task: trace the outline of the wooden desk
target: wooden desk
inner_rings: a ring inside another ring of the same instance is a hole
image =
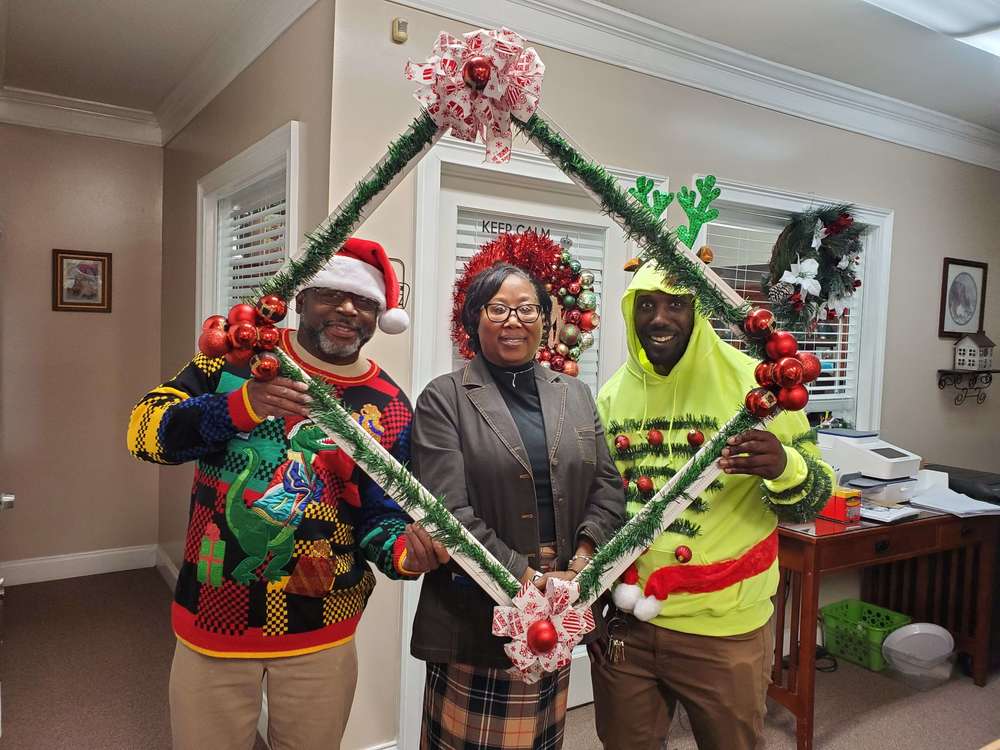
[[[813,736],[816,638],[819,580],[823,573],[863,568],[862,600],[908,614],[916,621],[935,622],[947,628],[955,638],[957,650],[971,657],[973,679],[977,685],[984,686],[988,672],[993,583],[1000,516],[985,516],[969,519],[927,513],[914,520],[891,525],[867,524],[830,535],[816,535],[814,531],[779,527],[779,586],[775,601],[775,657],[769,696],[796,715],[797,750],[811,750]],[[783,663],[784,629],[791,632],[787,667]],[[790,614],[786,619],[786,603],[790,601]]]

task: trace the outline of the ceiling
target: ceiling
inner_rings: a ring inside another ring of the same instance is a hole
[[[210,47],[233,14],[238,13],[242,0],[43,0],[6,0],[7,11],[5,60],[1,82],[7,86],[154,112],[175,85],[181,81],[190,64]]]
[[[998,169],[1000,161],[1000,59],[877,6],[897,8],[904,0],[670,0],[397,0],[403,4],[479,25],[508,24],[540,43],[588,54],[595,29],[641,56],[657,48],[655,38],[689,39],[682,57],[660,54],[657,75],[735,98]],[[0,0],[0,121],[155,144],[165,143],[317,0]],[[727,69],[752,71],[728,88],[713,87],[706,79]],[[889,116],[884,127],[866,127],[874,108]],[[782,88],[776,104],[760,96],[760,85]],[[1000,0],[949,0],[963,4],[998,5]],[[590,55],[617,63],[617,53],[607,50]],[[898,136],[900,128],[919,133],[920,138]],[[899,101],[877,100],[867,91]],[[933,3],[939,0],[905,0],[909,3]],[[619,62],[636,70],[650,67]],[[688,68],[671,68],[678,61]]]
[[[604,0],[605,4],[692,34],[772,61],[918,105],[1000,131],[1000,59],[861,0],[701,0],[694,2],[651,0]]]

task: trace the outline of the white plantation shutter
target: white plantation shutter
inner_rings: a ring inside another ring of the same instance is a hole
[[[288,254],[287,221],[286,170],[281,169],[235,192],[218,199],[217,210],[217,310],[225,311],[251,293],[254,288],[271,277],[283,264]]]
[[[598,298],[597,312],[603,317],[604,313],[602,280],[605,254],[605,228],[550,221],[541,222],[513,217],[500,217],[495,213],[458,208],[455,278],[460,276],[466,263],[480,250],[481,246],[496,238],[499,232],[493,230],[499,217],[512,224],[512,229],[503,231],[515,231],[520,224],[536,230],[541,234],[548,229],[550,239],[557,243],[564,237],[568,237],[574,241],[570,251],[581,264],[583,269],[591,271],[595,279],[593,288]],[[601,338],[601,327],[593,331],[595,344],[584,353],[579,361],[579,379],[588,385],[596,397],[598,389],[598,365],[600,360]],[[456,370],[466,362],[453,346],[453,365]]]
[[[813,331],[793,330],[802,351],[813,352],[820,360],[823,368],[819,379],[809,386],[810,396],[807,413],[830,414],[855,425],[857,418],[858,374],[861,340],[861,303],[865,288],[864,284],[847,301],[848,315],[831,322],[820,322]],[[778,235],[789,219],[788,214],[735,208],[720,207],[720,218],[707,226],[706,242],[713,250],[712,268],[738,292],[754,304],[768,308],[772,306],[761,290],[761,278],[767,271],[773,245]],[[724,340],[740,348],[742,343],[732,330],[713,321],[714,328]],[[865,253],[861,254],[862,259],[856,270],[858,278],[864,282]]]

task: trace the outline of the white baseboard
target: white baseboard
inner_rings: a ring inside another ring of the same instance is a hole
[[[158,571],[171,590],[175,588],[179,574],[179,570],[161,546],[156,546],[156,558],[155,565]]]
[[[152,567],[157,563],[157,545],[150,544],[137,546],[14,560],[0,561],[0,577],[5,578],[5,584],[9,586]]]

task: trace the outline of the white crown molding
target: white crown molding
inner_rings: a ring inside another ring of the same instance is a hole
[[[1,87],[0,92],[0,122],[110,139],[146,145],[162,146],[161,130],[152,112],[12,87]]]
[[[157,561],[157,546],[152,544],[130,547],[108,549],[77,553],[4,561],[0,561],[0,576],[10,586],[136,569],[153,567]]]
[[[162,144],[166,144],[305,12],[314,4],[317,0],[245,0],[231,24],[200,57],[196,59],[183,78],[171,91],[157,108],[155,113],[163,133]]]
[[[1000,171],[1000,132],[935,111],[738,51],[592,0],[394,0],[400,4],[482,27],[508,26],[537,43],[794,116]]]

